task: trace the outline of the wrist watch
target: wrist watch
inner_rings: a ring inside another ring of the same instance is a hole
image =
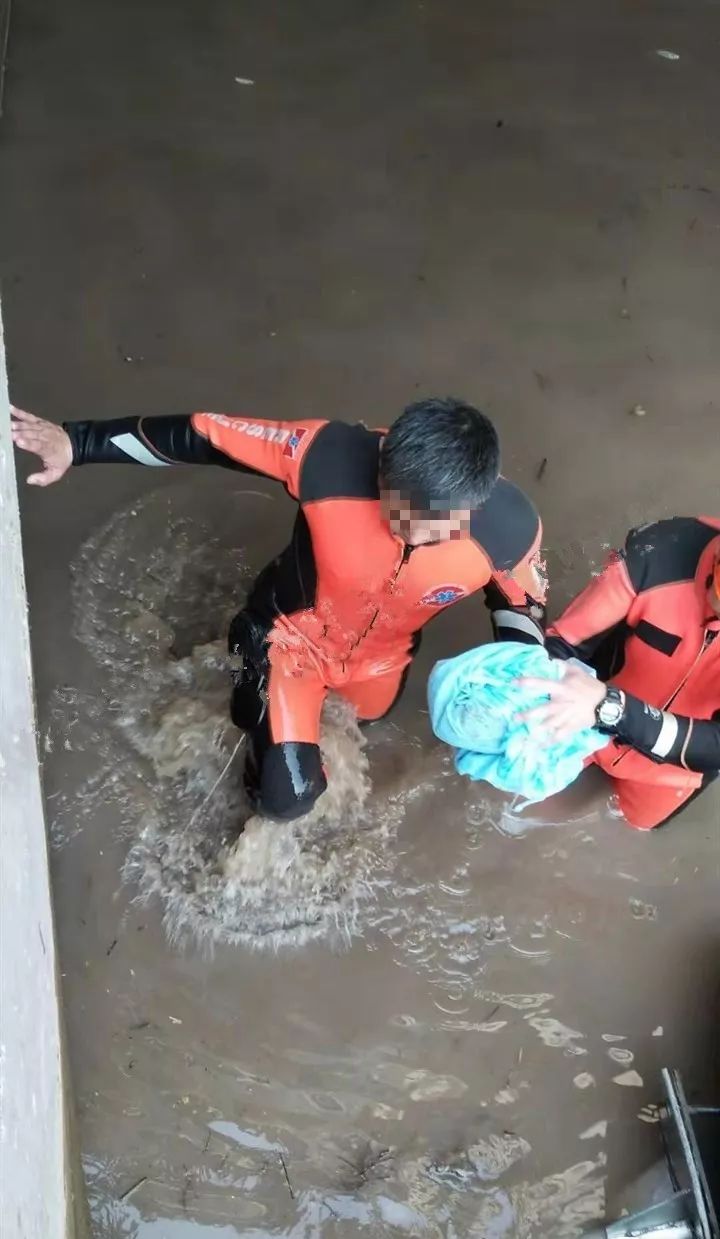
[[[595,710],[596,723],[600,730],[613,733],[619,724],[625,712],[625,694],[619,689],[609,686],[604,697]]]

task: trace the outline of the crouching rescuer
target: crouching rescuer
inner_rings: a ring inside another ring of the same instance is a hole
[[[482,412],[457,399],[427,399],[408,407],[388,430],[323,420],[269,421],[202,412],[193,415],[68,422],[62,427],[19,410],[13,411],[15,444],[40,456],[45,469],[27,480],[40,486],[57,481],[72,465],[134,463],[149,466],[204,463],[279,480],[299,506],[290,543],[260,574],[229,630],[229,651],[239,659],[230,701],[233,721],[249,735],[245,784],[257,810],[273,818],[293,819],[306,813],[327,786],[319,746],[320,713],[328,691],[336,692],[354,707],[361,722],[382,718],[400,696],[423,627],[443,609],[484,588],[497,638],[543,642],[545,587],[539,559],[541,525],[532,503],[517,487],[500,475],[499,441],[494,426]]]
[[[595,667],[599,680],[572,666],[561,681],[546,688],[550,701],[531,712],[543,724],[550,738],[560,738],[595,723],[608,737],[608,744],[591,758],[611,779],[623,814],[630,825],[647,831],[669,820],[716,779],[720,766],[720,517],[676,517],[630,532],[624,546],[548,630],[546,646],[553,658],[575,657]]]

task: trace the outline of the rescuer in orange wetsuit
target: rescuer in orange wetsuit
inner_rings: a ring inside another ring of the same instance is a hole
[[[242,659],[242,671],[236,674],[231,703],[232,720],[250,735],[246,780],[259,808],[270,816],[289,819],[305,814],[326,786],[318,743],[321,706],[329,689],[345,697],[365,722],[383,717],[400,694],[422,627],[445,607],[484,587],[497,638],[543,642],[545,585],[539,559],[541,524],[533,505],[519,489],[499,475],[499,443],[493,424],[482,413],[461,401],[440,398],[411,405],[387,431],[321,420],[269,421],[210,413],[67,423],[63,428],[15,409],[15,444],[40,456],[45,469],[27,480],[40,486],[57,481],[72,464],[133,462],[155,467],[183,463],[214,464],[278,479],[300,506],[290,544],[260,575],[230,629],[229,650]]]
[[[608,744],[591,759],[610,776],[627,823],[645,831],[666,822],[713,781],[720,770],[720,517],[676,518],[650,524],[629,534],[623,550],[612,555],[606,567],[569,606],[547,633],[546,648],[556,658],[576,657],[595,667],[599,681],[573,666],[557,684],[529,680],[528,684],[548,692],[550,702],[528,713],[546,724],[550,738],[560,738],[595,722],[609,737]]]

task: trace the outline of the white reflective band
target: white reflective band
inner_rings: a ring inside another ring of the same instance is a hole
[[[676,740],[678,733],[678,720],[673,714],[667,713],[663,713],[663,720],[660,732],[651,752],[655,756],[662,758],[667,757],[671,750]]]
[[[170,462],[159,459],[153,455],[143,443],[133,435],[128,432],[117,436],[112,436],[110,440],[118,449],[141,464],[148,466],[157,467],[169,466]]]
[[[542,629],[529,617],[510,610],[499,610],[492,613],[493,622],[496,628],[521,630],[533,636],[538,643],[542,643],[543,638]]]

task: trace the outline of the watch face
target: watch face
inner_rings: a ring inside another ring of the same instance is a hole
[[[601,705],[598,712],[599,718],[602,724],[606,726],[614,726],[620,721],[623,711],[621,703],[613,699],[606,699]]]

